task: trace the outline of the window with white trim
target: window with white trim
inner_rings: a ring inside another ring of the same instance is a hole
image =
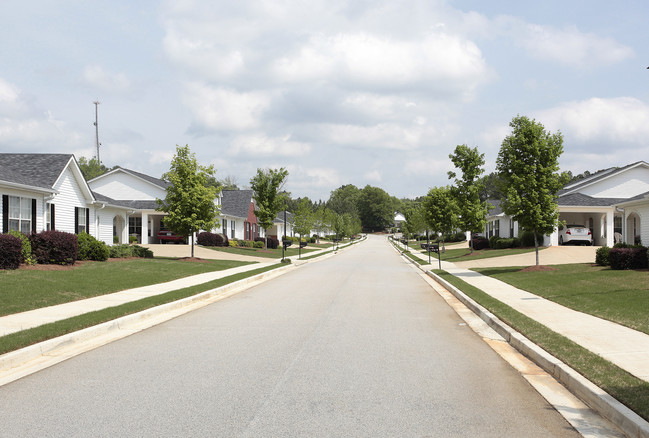
[[[236,222],[233,220],[231,220],[231,238],[235,238],[235,236]]]
[[[25,234],[31,233],[32,229],[32,199],[13,196],[9,196],[8,221],[8,226],[10,231],[19,231]]]
[[[76,208],[77,214],[77,223],[78,221],[77,230],[77,234],[84,232],[88,233],[87,226],[86,228],[87,220],[87,209],[85,208]]]

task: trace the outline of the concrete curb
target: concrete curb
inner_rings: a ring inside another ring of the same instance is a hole
[[[428,275],[441,284],[466,306],[483,320],[517,350],[534,362],[560,382],[598,413],[621,429],[628,437],[649,438],[649,423],[597,386],[570,367],[541,348],[503,322],[493,314],[448,282],[430,271],[424,271]]]

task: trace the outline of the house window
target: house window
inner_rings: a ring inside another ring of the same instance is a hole
[[[494,220],[494,235],[500,237],[500,220],[496,220],[495,222]]]
[[[245,222],[245,240],[253,240],[251,239],[250,228],[250,224],[249,222]]]
[[[19,231],[25,234],[29,234],[32,230],[33,210],[32,211],[33,204],[32,199],[13,196],[8,196],[8,231]]]
[[[222,219],[222,234],[225,236],[227,236],[227,219]]]
[[[614,233],[618,233],[622,234],[622,217],[620,216],[615,216],[614,219]]]
[[[45,214],[45,229],[46,231],[50,231],[52,229],[51,224],[51,212],[52,204],[48,203],[46,203]]]
[[[510,219],[510,233],[509,238],[514,237],[514,220],[512,219]]]
[[[142,218],[140,217],[129,217],[129,235],[141,235],[142,231]]]
[[[231,238],[235,239],[235,230],[236,224],[234,220],[231,220]]]
[[[76,233],[79,234],[83,232],[88,232],[87,226],[87,222],[89,218],[88,215],[88,209],[75,207],[77,227],[76,225]]]

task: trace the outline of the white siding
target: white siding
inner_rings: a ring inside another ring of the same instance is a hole
[[[97,238],[96,227],[92,225],[96,223],[95,208],[88,203],[80,189],[79,183],[69,168],[63,172],[54,188],[59,192],[51,201],[55,206],[55,229],[71,233],[75,233],[75,207],[85,208],[89,208],[89,214],[90,228],[87,232]]]
[[[117,200],[147,200],[164,199],[166,195],[166,190],[141,179],[120,171],[116,172],[89,183],[90,188],[95,192]]]
[[[630,207],[625,209],[625,213],[627,218],[633,213],[636,213],[639,217],[640,222],[639,227],[639,233],[641,240],[642,244],[646,246],[649,242],[649,200],[647,203]],[[632,237],[632,233],[630,229],[631,225],[631,221],[627,221],[627,243],[633,243]]]
[[[612,177],[606,178],[580,190],[580,193],[598,198],[630,198],[649,191],[649,169],[642,166],[636,168],[630,169]]]

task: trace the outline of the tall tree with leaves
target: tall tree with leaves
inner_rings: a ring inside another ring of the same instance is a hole
[[[296,209],[293,213],[292,224],[295,231],[301,238],[306,235],[308,236],[311,231],[314,227],[315,217],[313,210],[311,201],[306,197],[301,199]]]
[[[395,207],[393,198],[386,192],[380,188],[367,185],[360,192],[357,202],[358,213],[364,230],[381,231],[390,226],[394,221]]]
[[[422,207],[426,224],[432,232],[436,234],[441,234],[442,241],[444,241],[444,237],[455,231],[458,226],[460,209],[455,196],[453,195],[451,187],[437,187],[430,189],[427,195],[422,202]]]
[[[258,168],[257,173],[250,181],[251,188],[254,192],[254,197],[257,207],[255,211],[259,224],[264,230],[264,235],[269,228],[273,226],[274,220],[285,205],[285,194],[281,192],[289,172],[285,168],[275,169],[267,169],[263,170]],[[265,238],[265,246],[267,249],[267,241]]]
[[[561,132],[553,133],[546,132],[542,124],[523,116],[518,116],[513,118],[509,125],[513,132],[503,140],[497,161],[497,170],[505,188],[504,196],[500,204],[505,214],[512,216],[523,229],[534,232],[536,259],[536,265],[539,265],[539,257],[537,233],[544,235],[551,234],[559,224],[558,191],[570,180],[567,173],[560,173],[558,160],[563,151],[563,140]]]
[[[168,216],[164,217],[165,226],[178,235],[191,236],[191,256],[194,257],[194,232],[201,230],[211,230],[215,225],[219,209],[215,201],[220,189],[208,185],[209,180],[214,174],[215,170],[213,166],[202,166],[198,164],[195,154],[191,153],[188,145],[182,146],[177,145],[175,154],[171,162],[170,170],[163,175],[163,179],[171,183],[167,190],[165,200],[156,199],[158,206],[157,210],[166,212]]]
[[[463,231],[467,231],[472,234],[483,230],[486,222],[487,208],[487,203],[480,200],[480,194],[482,190],[482,183],[480,176],[484,171],[483,165],[485,164],[484,155],[479,153],[477,147],[471,148],[466,145],[458,145],[455,149],[454,153],[449,156],[456,168],[460,170],[461,176],[452,171],[448,172],[449,179],[455,179],[455,185],[452,189],[452,192],[456,198],[459,208],[458,225]],[[471,253],[473,250],[471,238],[470,242]]]
[[[84,177],[87,181],[91,180],[108,172],[112,170],[107,167],[99,162],[96,158],[87,159],[86,157],[80,157],[78,161],[79,167]]]

